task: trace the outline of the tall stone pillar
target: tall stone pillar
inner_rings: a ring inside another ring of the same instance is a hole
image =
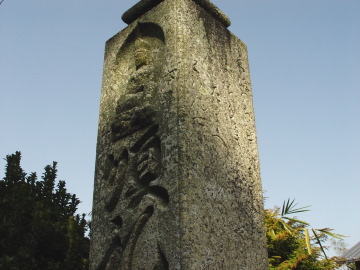
[[[228,31],[229,19],[208,0],[142,0],[123,15],[123,20],[130,25],[109,40],[106,45],[98,136],[91,239],[90,270],[128,269],[215,269],[257,269],[262,270],[267,269],[267,258],[263,218],[262,194],[252,98],[246,47],[244,43]]]

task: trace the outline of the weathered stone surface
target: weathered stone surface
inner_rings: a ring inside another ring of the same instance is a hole
[[[165,0],[158,3],[145,13],[140,12],[131,24],[108,41],[106,47],[99,121],[93,209],[90,270],[125,269],[267,269],[267,259],[264,230],[262,196],[253,107],[246,46],[226,29],[226,25],[195,0]]]
[[[164,1],[165,0],[142,0],[123,14],[122,18],[125,23],[129,24],[131,23],[147,12],[153,8],[157,5]],[[210,14],[213,16],[227,27],[230,26],[231,22],[227,15],[225,14],[218,8],[212,3],[208,0],[192,0],[196,3]]]

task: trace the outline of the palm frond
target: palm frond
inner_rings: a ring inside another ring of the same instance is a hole
[[[309,209],[305,209],[311,207],[309,206],[302,207],[298,208],[295,208],[297,204],[296,202],[295,204],[295,200],[294,198],[291,202],[290,199],[290,197],[288,200],[283,202],[283,206],[282,208],[281,215],[282,217],[288,215],[294,214],[302,212],[310,211]]]
[[[282,218],[290,221],[292,221],[297,222],[305,225],[309,225],[310,224],[304,221],[293,218],[284,217]]]
[[[321,243],[321,241],[318,235],[319,234],[317,234],[315,229],[312,229],[312,233],[313,232],[316,239],[316,241],[319,245],[326,259],[328,259],[324,249]]]
[[[343,239],[345,237],[349,237],[347,236],[335,233],[330,232],[334,229],[327,228],[323,228],[325,229],[315,229],[315,230],[327,235],[337,239]]]
[[[279,224],[280,222],[280,224],[283,228],[285,230],[291,234],[289,235],[293,235],[292,230],[292,229],[287,223],[282,220],[280,220]]]
[[[309,255],[313,254],[312,253],[310,242],[309,232],[308,229],[306,229],[304,230],[305,234],[305,239],[306,245],[308,252]]]

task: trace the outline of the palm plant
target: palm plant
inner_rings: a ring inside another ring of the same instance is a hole
[[[323,244],[327,237],[342,238],[345,236],[339,234],[333,233],[331,229],[327,228],[321,229],[308,228],[309,223],[292,216],[309,210],[309,206],[302,207],[298,207],[294,200],[289,199],[283,202],[282,208],[269,209],[265,210],[265,218],[268,244],[269,260],[270,269],[336,269],[340,264],[340,260],[335,257],[328,259]],[[322,252],[323,258],[320,257]]]

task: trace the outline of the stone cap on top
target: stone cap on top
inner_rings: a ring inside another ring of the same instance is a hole
[[[123,14],[122,19],[125,23],[130,24],[144,14],[165,0],[142,0],[136,4],[128,10]],[[208,0],[191,0],[193,1],[205,10],[219,21],[226,27],[230,26],[231,22],[228,16],[217,7],[213,3]]]

